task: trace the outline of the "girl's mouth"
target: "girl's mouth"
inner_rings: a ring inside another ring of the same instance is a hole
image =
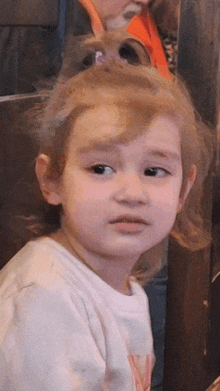
[[[120,216],[120,217],[112,221],[111,222],[112,225],[113,223],[117,230],[123,233],[138,233],[142,231],[143,231],[144,228],[149,225],[149,223],[141,218],[137,217],[129,216]]]
[[[149,223],[145,220],[137,216],[123,215],[111,221],[111,223],[133,223],[149,225]]]

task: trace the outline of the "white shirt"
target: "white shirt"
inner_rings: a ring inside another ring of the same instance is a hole
[[[2,391],[113,391],[142,391],[150,390],[150,379],[154,360],[153,347],[147,296],[144,291],[135,280],[131,279],[131,296],[124,295],[116,291],[70,253],[62,246],[50,238],[44,237],[28,243],[19,251],[3,269],[0,275],[0,387]]]

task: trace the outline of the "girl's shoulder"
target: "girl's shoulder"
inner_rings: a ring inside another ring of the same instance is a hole
[[[2,270],[0,274],[0,299],[4,301],[8,297],[32,285],[37,284],[44,285],[45,287],[62,278],[62,272],[59,261],[60,253],[58,248],[53,247],[51,239],[44,237],[29,242],[10,260]]]
[[[42,306],[47,303],[57,301],[61,307],[64,302],[75,303],[76,307],[81,311],[83,306],[81,302],[85,301],[83,288],[81,289],[78,279],[77,265],[78,261],[62,246],[53,240],[47,237],[42,237],[27,243],[8,263],[2,270],[0,274],[0,309],[1,313],[8,313],[7,317],[13,316],[17,307],[23,308],[27,306],[33,307],[42,301]]]
[[[51,239],[45,237],[27,243],[9,262],[2,270],[0,276],[0,344],[8,333],[17,325],[19,329],[26,329],[26,327],[38,327],[40,323],[46,324],[49,318],[51,318],[51,323],[56,323],[58,327],[62,328],[63,323],[69,319],[86,319],[83,295],[73,281],[69,282],[66,273],[65,267],[59,259],[66,256],[64,249]]]

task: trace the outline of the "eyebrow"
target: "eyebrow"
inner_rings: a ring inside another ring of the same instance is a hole
[[[180,161],[181,159],[181,153],[175,152],[168,150],[162,149],[164,150],[151,149],[153,150],[149,150],[146,152],[150,155],[164,159],[174,160],[176,161]]]
[[[84,146],[80,148],[79,148],[77,152],[80,154],[83,154],[88,153],[93,151],[97,151],[104,152],[111,151],[116,148],[115,147],[115,145],[118,143],[113,143],[108,141],[108,145],[106,142],[101,143],[99,142],[97,143],[93,141],[90,141],[92,142],[88,145]]]
[[[95,151],[100,152],[110,152],[116,149],[114,148],[117,147],[118,142],[113,142],[109,140],[109,145],[105,142],[101,143],[100,140],[98,143],[96,142],[91,141],[91,144],[83,147],[79,148],[77,152],[80,154],[84,154]],[[153,156],[151,157],[161,158],[165,160],[169,160],[178,161],[178,163],[181,159],[181,153],[170,151],[172,150],[160,149],[148,149],[144,152],[148,155]]]

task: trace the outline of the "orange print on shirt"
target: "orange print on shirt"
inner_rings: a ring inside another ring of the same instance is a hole
[[[145,357],[138,355],[130,355],[129,354],[128,359],[132,373],[133,376],[135,381],[135,385],[136,391],[150,391],[151,385],[151,376],[153,359],[151,355],[148,355]]]

